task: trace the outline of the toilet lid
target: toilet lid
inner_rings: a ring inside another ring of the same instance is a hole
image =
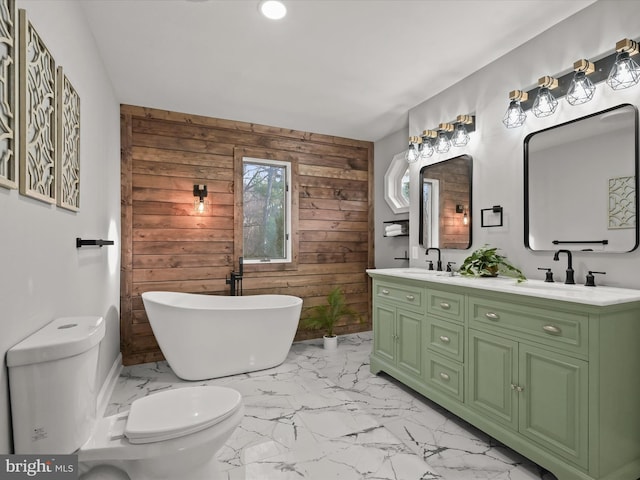
[[[200,431],[222,421],[231,415],[239,408],[242,399],[240,393],[230,388],[209,386],[179,388],[154,394],[137,400],[132,403],[124,433],[130,442],[135,444],[156,442],[175,438]]]

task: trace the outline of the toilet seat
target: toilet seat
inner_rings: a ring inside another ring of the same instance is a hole
[[[173,439],[203,430],[223,421],[234,413],[241,405],[241,394],[231,388],[209,386],[207,387],[188,387],[175,389],[153,394],[137,400],[132,403],[123,433],[131,444],[143,444]]]

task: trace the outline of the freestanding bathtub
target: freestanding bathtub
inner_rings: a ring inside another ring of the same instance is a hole
[[[143,303],[154,334],[162,352],[175,374],[184,380],[200,380],[220,377],[270,368],[283,363],[290,349],[299,321],[303,300],[297,297],[286,295],[222,296],[172,292],[150,291],[142,294]]]

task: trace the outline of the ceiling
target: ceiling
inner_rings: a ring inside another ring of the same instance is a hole
[[[81,3],[120,103],[129,104],[365,140],[375,141],[406,126],[408,110],[450,86],[590,4],[596,0],[286,0],[288,15],[281,21],[268,20],[258,13],[258,0],[86,0]]]

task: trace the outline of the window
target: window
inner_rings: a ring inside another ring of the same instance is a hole
[[[405,158],[405,152],[401,152],[394,156],[385,174],[384,178],[385,200],[395,214],[409,212],[410,199],[409,194],[410,170]]]
[[[243,256],[246,263],[270,262],[275,263],[290,263],[292,258],[291,235],[291,166],[290,162],[243,157]]]

